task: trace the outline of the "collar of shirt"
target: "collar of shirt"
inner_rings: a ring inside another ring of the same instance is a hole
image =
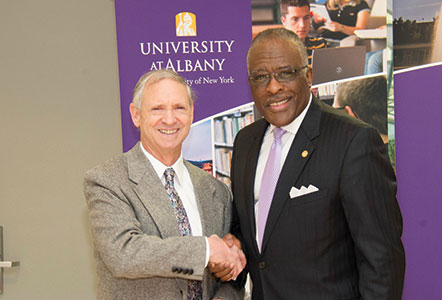
[[[146,151],[141,142],[140,141],[140,145],[141,149],[152,165],[159,178],[160,178],[163,184],[165,184],[166,183],[164,175],[165,170],[168,168],[173,168],[175,172],[174,183],[176,186],[181,184],[182,181],[184,177],[185,167],[183,158],[182,153],[175,163],[171,166],[166,166],[147,151]]]
[[[347,6],[352,6],[354,7],[358,4],[354,1],[349,1],[351,2],[341,5],[338,6],[340,7],[338,8],[343,9]]]

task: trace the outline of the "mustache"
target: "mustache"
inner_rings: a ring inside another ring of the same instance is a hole
[[[285,100],[291,100],[289,99],[293,97],[291,95],[281,94],[277,94],[272,96],[268,98],[267,97],[266,103],[267,105],[273,103],[279,102]]]

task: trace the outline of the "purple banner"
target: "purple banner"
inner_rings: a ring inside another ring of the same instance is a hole
[[[120,83],[123,142],[123,150],[127,152],[139,139],[139,135],[131,120],[128,107],[132,99],[132,91],[139,77],[145,72],[156,69],[173,69],[183,76],[196,92],[197,98],[195,105],[195,122],[229,109],[251,101],[247,80],[246,55],[252,37],[251,30],[251,1],[225,0],[221,1],[209,0],[173,0],[165,1],[115,0]]]
[[[406,273],[403,299],[409,300],[422,299],[442,299],[442,183],[442,137],[441,133],[442,125],[442,65],[401,73],[394,75],[395,93],[396,142],[396,154],[398,185],[398,197],[404,221],[403,241],[406,253]]]

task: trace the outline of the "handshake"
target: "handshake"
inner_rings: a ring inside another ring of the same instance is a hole
[[[209,264],[209,268],[215,277],[219,278],[223,281],[228,281],[236,278],[244,268],[246,264],[246,259],[241,247],[240,241],[232,234],[228,234],[222,239],[216,235],[211,235],[208,239],[210,251]]]

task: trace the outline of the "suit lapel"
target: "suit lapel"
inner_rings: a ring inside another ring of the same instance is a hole
[[[245,195],[250,195],[250,197],[246,202],[246,208],[247,216],[249,223],[252,241],[254,240],[255,250],[258,254],[259,252],[258,246],[256,242],[256,231],[255,208],[254,186],[255,184],[256,170],[261,146],[264,136],[266,130],[269,124],[265,119],[260,119],[262,120],[257,121],[259,125],[254,133],[249,147],[246,153],[246,157],[251,158],[246,160],[246,165],[244,174],[245,176]]]
[[[141,200],[157,226],[163,238],[171,236],[179,236],[180,234],[175,215],[173,211],[165,189],[160,179],[157,175],[153,167],[140,148],[140,144],[138,142],[127,154],[127,161],[130,181],[131,179],[136,185],[134,189],[136,193]]]
[[[289,198],[289,193],[291,188],[295,183],[301,174],[305,166],[315,149],[314,145],[312,142],[319,134],[319,127],[321,115],[319,104],[317,99],[313,98],[309,109],[301,125],[291,146],[280,174],[273,198],[266,225],[262,247],[262,253],[264,252],[268,241],[284,207]]]

